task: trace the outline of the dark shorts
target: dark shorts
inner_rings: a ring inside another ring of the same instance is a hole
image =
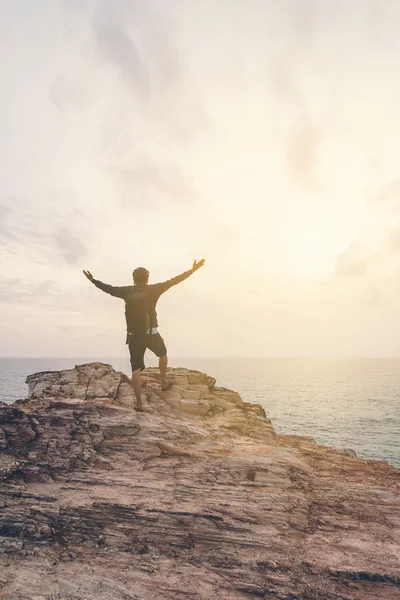
[[[144,359],[144,355],[147,348],[153,352],[158,357],[166,356],[167,352],[166,347],[163,339],[159,333],[153,334],[129,335],[129,342],[130,359],[132,371],[139,369],[142,370],[145,368]]]

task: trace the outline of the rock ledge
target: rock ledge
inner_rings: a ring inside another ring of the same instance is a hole
[[[261,406],[244,403],[237,393],[216,386],[213,377],[185,369],[170,369],[176,385],[167,392],[160,392],[157,369],[144,371],[144,413],[136,413],[132,387],[126,376],[101,363],[89,363],[67,371],[39,373],[28,377],[29,398],[10,405],[0,404],[0,599],[25,600],[86,600],[111,599],[172,600],[188,599],[223,600],[231,599],[400,600],[400,471],[384,462],[359,459],[353,453],[317,445],[311,438],[277,434]]]

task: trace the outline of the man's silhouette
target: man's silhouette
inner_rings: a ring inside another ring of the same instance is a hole
[[[171,387],[172,383],[167,381],[167,369],[168,361],[165,343],[158,331],[158,324],[156,308],[157,302],[160,296],[173,286],[183,281],[204,265],[205,260],[203,259],[198,262],[194,261],[193,268],[165,282],[148,285],[149,272],[146,268],[139,267],[133,271],[133,279],[134,285],[121,287],[112,286],[95,279],[89,271],[83,271],[84,275],[97,287],[108,294],[125,300],[125,311],[127,326],[127,344],[129,344],[130,358],[132,370],[132,381],[137,401],[137,409],[142,411],[141,400],[141,380],[140,373],[145,368],[144,361],[144,355],[147,348],[159,357],[160,379],[161,389],[165,391]]]

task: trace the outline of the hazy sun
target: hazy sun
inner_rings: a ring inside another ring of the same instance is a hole
[[[331,225],[319,223],[302,224],[296,228],[289,246],[290,259],[291,267],[296,275],[303,277],[316,278],[323,278],[331,275],[334,271],[339,251],[336,233]]]

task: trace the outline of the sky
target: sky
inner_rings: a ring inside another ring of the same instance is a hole
[[[0,356],[125,356],[124,303],[97,290],[81,273],[88,268],[96,278],[114,285],[130,285],[132,269],[143,265],[151,271],[150,282],[164,281],[190,268],[194,259],[206,258],[206,266],[161,298],[158,305],[160,328],[171,356],[317,356],[400,357],[400,79],[399,0],[201,0],[0,0]]]

